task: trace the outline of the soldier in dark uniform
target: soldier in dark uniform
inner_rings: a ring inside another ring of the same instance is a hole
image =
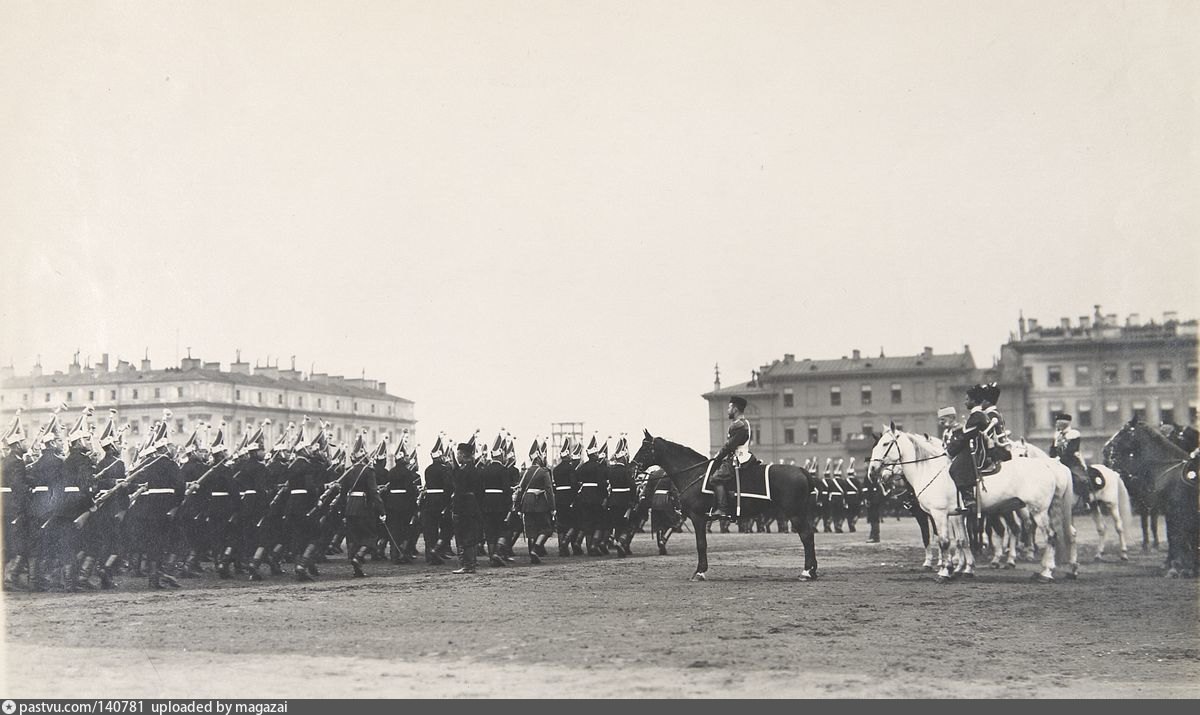
[[[93,436],[87,422],[93,411],[89,405],[78,419],[68,436],[68,452],[63,464],[63,479],[58,511],[52,521],[43,528],[55,530],[53,538],[57,546],[57,557],[64,569],[63,587],[69,591],[77,591],[81,586],[90,587],[86,582],[86,575],[95,567],[95,558],[85,558],[87,569],[83,570],[78,562],[80,555],[91,551],[94,543],[85,543],[80,530],[75,527],[74,520],[92,506],[94,467],[90,443]],[[88,531],[88,538],[95,535]]]
[[[270,424],[270,420],[265,420],[241,449],[242,455],[235,463],[234,484],[240,497],[236,519],[238,535],[235,562],[235,568],[244,567],[251,580],[259,580],[258,568],[266,557],[267,548],[261,545],[259,539],[260,527],[267,514],[268,507],[274,495],[270,482],[268,470],[264,460],[266,449],[263,427]]]
[[[153,588],[179,587],[179,583],[167,573],[164,561],[170,547],[170,512],[178,506],[185,487],[180,475],[179,465],[169,456],[168,424],[164,419],[152,432],[148,447],[140,453],[141,468],[131,469],[131,475],[118,489],[135,488],[126,518],[128,533],[134,547],[147,560],[149,585]]]
[[[408,434],[406,429],[398,440],[398,446],[394,455],[394,465],[380,485],[383,495],[385,514],[385,523],[391,547],[391,560],[393,564],[411,563],[416,534],[413,526],[417,515],[417,504],[421,477],[416,470],[416,454],[408,451]]]
[[[58,432],[58,415],[54,413],[35,441],[41,444],[41,452],[29,468],[30,497],[28,507],[30,519],[28,532],[32,540],[29,579],[31,591],[46,591],[49,575],[56,569],[57,545],[54,540],[56,530],[45,527],[56,515],[63,494],[64,478],[63,459],[60,455],[61,444]]]
[[[345,515],[348,559],[353,568],[354,577],[366,577],[363,567],[367,553],[375,539],[375,526],[384,511],[378,488],[376,462],[381,458],[386,463],[387,447],[386,440],[380,442],[373,454],[367,454],[364,434],[359,434],[350,453],[354,465],[343,479],[346,485]]]
[[[423,535],[425,559],[430,565],[440,565],[444,562],[439,552],[444,544],[441,540],[444,516],[450,506],[449,491],[452,487],[452,473],[450,447],[440,434],[431,451],[431,464],[426,468],[419,502],[420,520]]]
[[[611,530],[614,546],[619,556],[631,555],[630,547],[633,536],[632,518],[635,505],[634,484],[634,468],[630,463],[630,457],[626,435],[621,435],[615,447],[612,459],[607,471],[609,493],[606,501],[607,521]]]
[[[714,458],[719,467],[709,480],[714,493],[714,505],[709,514],[709,518],[729,519],[729,485],[734,479],[734,461],[743,462],[748,458],[748,448],[751,437],[750,425],[743,415],[747,405],[746,399],[734,395],[729,401],[728,414],[731,421],[727,434],[727,440]]]
[[[504,463],[505,449],[503,434],[497,436],[491,450],[491,459],[484,462],[477,462],[484,489],[482,504],[485,552],[491,564],[497,566],[507,565],[497,549],[501,547],[500,541],[504,532],[505,521],[512,503],[507,469]]]
[[[236,554],[236,518],[239,500],[238,489],[233,480],[233,460],[225,440],[225,425],[222,421],[209,448],[213,463],[201,478],[188,484],[182,512],[191,509],[190,502],[196,502],[199,514],[197,518],[202,526],[206,548],[210,551],[216,569],[220,578],[230,578],[233,574],[233,564]]]
[[[110,410],[110,418],[98,439],[102,454],[97,466],[93,481],[95,493],[109,495],[102,504],[98,504],[82,528],[84,541],[91,549],[86,557],[95,559],[101,589],[111,589],[117,585],[113,578],[125,547],[122,536],[122,521],[129,507],[128,495],[124,492],[109,494],[126,476],[125,464],[121,457],[121,435],[128,425],[115,431],[116,410]],[[85,569],[84,578],[89,577]]]
[[[179,576],[187,578],[195,577],[203,574],[203,569],[200,563],[209,548],[204,520],[204,513],[202,501],[188,492],[191,484],[198,481],[211,467],[211,458],[200,437],[206,425],[198,424],[183,446],[181,452],[180,477],[186,487],[184,497],[175,511],[174,522],[181,538],[184,557],[180,569]]]
[[[4,577],[3,582],[5,590],[16,587],[18,574],[28,566],[30,556],[28,530],[30,518],[27,512],[29,497],[29,484],[26,465],[26,436],[23,432],[19,408],[3,438],[4,455],[0,465],[0,490],[3,515]]]
[[[981,404],[988,422],[984,432],[985,443],[989,458],[993,464],[1012,459],[1009,436],[1004,423],[1004,419],[997,406],[1001,388],[995,383],[990,383],[984,386],[983,397]]]
[[[604,513],[604,503],[607,496],[607,467],[605,457],[607,450],[606,442],[601,448],[594,434],[587,448],[588,460],[577,467],[575,474],[579,486],[576,495],[575,504],[580,530],[585,536],[588,556],[602,556],[601,542],[603,537]]]
[[[459,558],[460,568],[455,570],[454,574],[468,574],[475,573],[477,564],[476,555],[483,514],[481,507],[484,492],[483,482],[475,463],[475,446],[473,442],[458,444],[457,453],[459,465],[452,473],[453,492],[451,498],[451,507],[456,544],[459,550]]]
[[[1083,495],[1089,503],[1093,500],[1092,491],[1086,468],[1079,452],[1081,441],[1081,433],[1071,426],[1072,415],[1061,412],[1054,415],[1056,432],[1048,452],[1050,457],[1055,458],[1068,467],[1072,475],[1077,495]]]
[[[515,441],[511,434],[505,433],[505,438],[503,464],[505,471],[504,483],[506,490],[506,494],[510,499],[512,506],[507,515],[504,525],[504,532],[498,542],[498,552],[502,559],[509,562],[515,561],[513,547],[524,532],[524,521],[516,495],[516,490],[522,479],[522,470],[516,466],[516,458]]]
[[[674,531],[682,523],[682,514],[679,503],[677,490],[673,482],[668,478],[664,469],[659,466],[653,466],[647,469],[643,490],[642,499],[646,504],[650,515],[651,529],[655,536],[659,554],[666,555],[667,542]]]
[[[517,488],[514,500],[519,506],[523,519],[528,553],[532,564],[541,564],[541,558],[546,556],[545,543],[554,530],[551,515],[555,508],[555,490],[551,473],[547,466],[546,444],[535,439],[529,453],[530,465],[523,474]]]
[[[559,455],[560,461],[552,469],[552,478],[555,485],[555,524],[557,532],[560,556],[578,555],[583,552],[575,542],[579,531],[574,506],[574,497],[579,485],[574,474],[579,462],[574,455],[574,447],[569,436],[564,439]]]
[[[978,384],[968,388],[965,403],[969,410],[965,423],[961,431],[954,431],[944,443],[948,454],[951,458],[950,475],[958,488],[964,513],[976,510],[975,485],[980,473],[988,471],[992,464],[988,454],[986,438],[990,420],[984,411],[984,405],[987,395],[987,387]]]
[[[319,496],[322,492],[328,475],[327,438],[322,428],[310,444],[304,442],[302,424],[295,450],[296,456],[287,472],[288,498],[285,513],[285,526],[291,551],[296,559],[294,571],[295,578],[299,581],[310,581],[318,574],[317,563],[320,545],[320,527],[316,512]]]

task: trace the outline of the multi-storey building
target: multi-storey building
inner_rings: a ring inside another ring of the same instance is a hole
[[[1053,413],[1064,411],[1073,414],[1073,424],[1083,435],[1081,450],[1087,460],[1100,459],[1102,445],[1128,420],[1135,417],[1151,424],[1197,422],[1197,320],[1181,322],[1173,311],[1164,314],[1162,322],[1142,322],[1136,313],[1127,317],[1122,325],[1115,314],[1103,315],[1097,305],[1092,316],[1080,316],[1077,322],[1063,317],[1057,327],[1040,326],[1037,320],[1020,318],[1018,331],[1006,348],[1019,359],[1028,391],[1025,413],[1026,431],[1043,449],[1051,443],[1054,432]]]
[[[849,356],[830,360],[796,359],[791,353],[753,372],[749,382],[722,388],[718,372],[713,391],[703,394],[709,405],[710,453],[715,453],[725,440],[728,421],[726,412],[729,396],[740,395],[748,401],[746,414],[754,433],[752,451],[763,461],[775,462],[793,460],[798,464],[813,456],[823,463],[826,458],[866,457],[881,425],[894,422],[898,428],[931,433],[936,429],[936,411],[941,406],[961,403],[963,387],[981,376],[968,347],[960,353],[936,354],[928,346],[921,354],[898,357],[863,357],[858,349]]]
[[[238,358],[222,371],[220,362],[207,362],[188,356],[176,367],[153,369],[147,358],[137,367],[123,359],[110,369],[107,353],[96,366],[79,365],[78,356],[65,372],[44,373],[39,362],[28,376],[15,376],[12,366],[0,368],[0,413],[7,424],[18,407],[30,437],[58,406],[65,402],[72,411],[60,417],[69,426],[85,404],[96,407],[96,420],[103,423],[110,408],[118,410],[118,424],[130,424],[128,439],[136,441],[167,408],[171,413],[171,425],[178,438],[201,422],[215,426],[224,420],[230,431],[230,441],[236,442],[245,429],[271,418],[266,439],[273,440],[291,421],[299,425],[304,417],[329,422],[334,440],[348,441],[363,428],[372,441],[395,436],[407,428],[415,439],[414,402],[387,393],[386,383],[368,379],[352,379],[320,373],[305,375],[294,369],[254,366]]]

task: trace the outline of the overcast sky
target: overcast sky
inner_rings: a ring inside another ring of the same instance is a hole
[[[867,354],[972,350],[979,364],[988,365],[1023,311],[1045,323],[1093,312],[1200,315],[1198,2],[961,2],[495,3],[289,2],[4,3],[0,15],[0,252],[3,263],[0,359],[25,374],[40,352],[46,370],[63,369],[74,351],[172,365],[187,347],[206,360],[297,358],[298,368],[387,380],[390,392],[415,400],[424,447],[436,431],[514,430],[522,448],[555,420],[581,420],[604,436],[646,428],[704,450],[708,441],[705,403],[717,362],[728,385],[783,354],[830,359],[860,348]]]

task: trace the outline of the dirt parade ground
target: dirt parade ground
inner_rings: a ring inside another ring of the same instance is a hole
[[[940,585],[924,569],[915,522],[888,519],[882,544],[866,544],[865,533],[817,534],[821,578],[807,583],[796,580],[803,552],[794,534],[712,534],[710,582],[688,583],[695,556],[691,533],[674,536],[668,557],[654,555],[652,535],[638,535],[631,558],[550,557],[542,566],[482,567],[475,576],[454,576],[450,566],[367,564],[370,578],[355,580],[341,556],[323,565],[320,583],[302,585],[280,575],[260,583],[203,578],[188,580],[179,591],[147,591],[142,579],[125,576],[118,591],[71,594],[5,594],[4,697],[281,698],[342,697],[930,697],[1200,697],[1200,643],[1197,581],[1161,578],[1161,553],[1133,551],[1129,562],[1092,563],[1097,538],[1090,520],[1079,520],[1081,579],[1040,586],[1030,580],[1034,565],[1022,562],[1014,571],[982,568],[976,579]]]

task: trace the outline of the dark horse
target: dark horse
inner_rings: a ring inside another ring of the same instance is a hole
[[[1148,481],[1151,502],[1165,517],[1168,548],[1166,563],[1168,577],[1195,576],[1200,569],[1200,517],[1197,510],[1197,488],[1194,462],[1189,460],[1189,455],[1153,428],[1132,420],[1119,430],[1108,443],[1105,450],[1110,466],[1119,471],[1130,473]]]
[[[667,473],[658,478],[670,479],[675,486],[684,516],[691,520],[696,539],[698,563],[691,580],[705,580],[708,569],[707,548],[707,513],[711,503],[711,496],[701,491],[707,467],[712,460],[689,448],[652,435],[644,430],[644,440],[633,460],[640,470],[653,465],[661,466]],[[817,565],[814,542],[816,507],[814,493],[817,480],[801,467],[794,465],[772,465],[769,473],[771,500],[742,499],[742,516],[753,517],[765,512],[790,521],[793,530],[799,535],[804,547],[804,567],[800,575],[801,581],[817,578]]]

